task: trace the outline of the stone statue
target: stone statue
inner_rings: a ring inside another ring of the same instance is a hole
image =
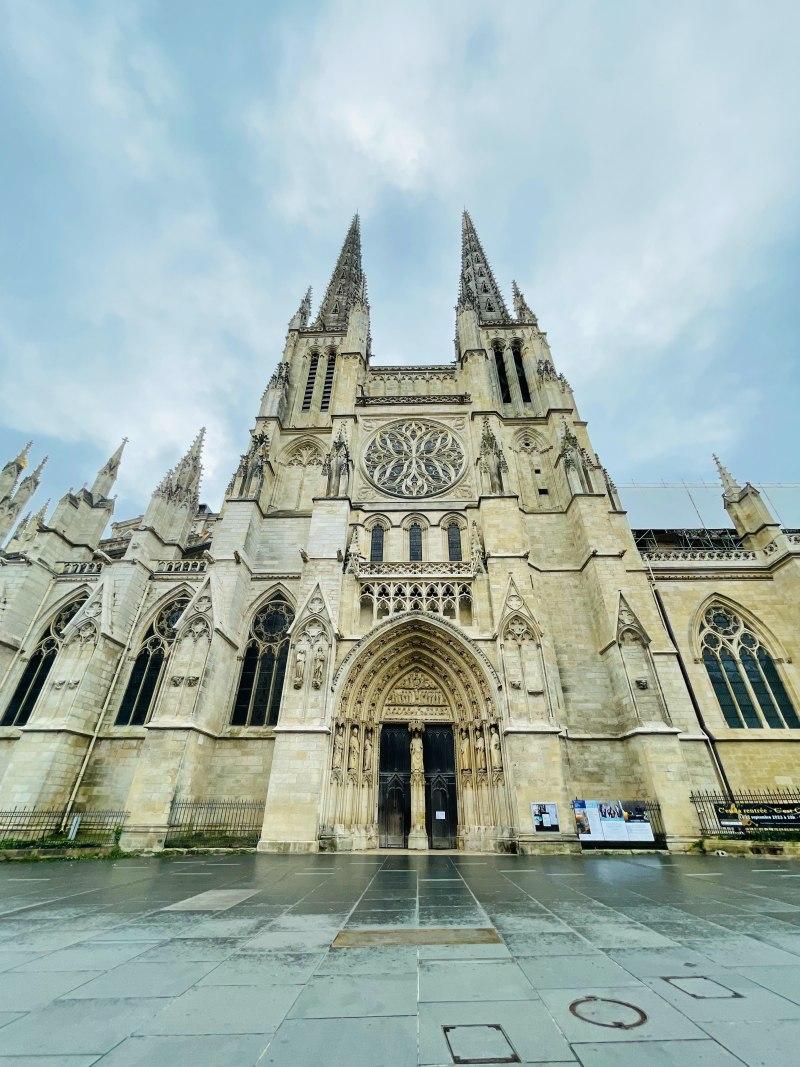
[[[475,734],[476,767],[478,771],[484,771],[486,767],[485,740],[482,728],[477,728]]]
[[[321,641],[315,646],[312,664],[312,685],[314,689],[319,689],[323,686],[326,660],[326,647]]]
[[[341,767],[344,745],[344,727],[338,726],[335,731],[334,737],[333,758],[333,769],[337,770]]]
[[[304,680],[306,664],[306,650],[304,646],[300,646],[296,649],[293,676],[293,687],[298,690],[302,687]]]
[[[358,771],[359,757],[359,747],[358,726],[353,726],[349,740],[348,759],[348,773],[355,775]]]
[[[570,491],[574,494],[579,494],[591,492],[591,485],[585,463],[584,452],[579,446],[577,438],[573,431],[567,425],[566,421],[562,419],[562,424],[560,433],[561,441],[561,454],[563,458],[565,473]]]
[[[461,767],[466,770],[470,769],[471,762],[470,757],[469,733],[467,729],[461,730],[460,749]]]
[[[416,732],[412,737],[410,744],[411,764],[411,772],[420,774],[424,772],[423,753],[423,748],[421,738]]]
[[[326,497],[333,497],[346,496],[349,490],[350,466],[350,453],[342,430],[333,445],[323,464],[322,472],[327,476],[326,491]]]
[[[372,734],[371,730],[367,730],[365,733],[363,745],[363,769],[365,773],[369,773],[371,770],[373,745],[372,744]]]
[[[470,547],[470,552],[472,561],[477,573],[483,573],[485,568],[484,555],[484,551],[476,521],[473,519],[471,524]]]
[[[490,752],[492,769],[496,771],[502,771],[502,759],[501,744],[498,731],[496,727],[492,727],[490,733]]]
[[[489,426],[488,418],[484,416],[480,452],[480,458],[481,468],[485,476],[485,482],[489,483],[485,486],[490,494],[500,494],[504,493],[503,474],[508,468],[503,451],[497,439]]]

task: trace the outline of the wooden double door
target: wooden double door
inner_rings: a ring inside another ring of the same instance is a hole
[[[403,848],[407,846],[411,820],[410,735],[407,724],[385,724],[380,732],[378,816],[380,848]],[[451,725],[427,725],[422,737],[425,778],[425,820],[429,843],[432,849],[455,848],[457,829],[457,808],[454,740]]]

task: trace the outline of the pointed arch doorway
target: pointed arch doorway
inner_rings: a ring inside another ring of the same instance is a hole
[[[342,665],[336,695],[338,712],[332,733],[330,781],[320,833],[333,849],[389,848],[495,850],[505,847],[512,833],[505,782],[500,725],[495,715],[492,668],[479,662],[477,653],[456,627],[415,612],[387,622],[366,638]]]

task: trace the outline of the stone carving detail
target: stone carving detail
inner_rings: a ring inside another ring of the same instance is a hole
[[[293,687],[296,689],[301,689],[305,678],[305,674],[307,650],[304,644],[301,644],[296,647],[293,674]]]
[[[592,493],[593,489],[589,469],[588,455],[585,450],[580,447],[576,436],[572,428],[567,425],[566,420],[562,419],[560,432],[561,450],[560,457],[563,461],[567,482],[572,494],[583,494]]]
[[[322,473],[327,476],[326,491],[326,497],[333,498],[348,495],[350,482],[351,462],[349,450],[343,428],[333,444],[323,464]]]
[[[363,750],[363,770],[365,775],[371,773],[372,767],[373,743],[373,732],[371,728],[367,728],[364,733]]]
[[[359,731],[357,726],[353,725],[350,733],[348,745],[348,774],[354,776],[358,774],[359,760]]]
[[[440,494],[453,486],[464,472],[465,456],[462,445],[449,427],[419,418],[391,424],[379,430],[370,442],[365,452],[364,465],[368,476],[376,487],[391,495],[408,498],[418,498]]]
[[[269,445],[269,438],[263,432],[254,430],[248,451],[241,456],[239,465],[227,488],[226,495],[231,498],[246,499],[256,499],[260,495],[263,485]]]
[[[505,641],[511,641],[520,644],[527,641],[535,641],[535,636],[529,625],[519,616],[513,616],[507,623],[505,627],[503,636]],[[509,604],[512,598],[509,597]]]
[[[325,668],[327,660],[327,653],[325,643],[318,643],[314,650],[312,665],[312,685],[314,689],[318,690],[322,687],[324,680]]]
[[[170,679],[170,685],[177,688],[178,687],[185,686],[189,688],[194,688],[199,684],[200,678],[196,675],[186,675],[188,676],[173,675]]]
[[[508,465],[503,450],[489,425],[488,416],[483,418],[483,428],[480,449],[480,467],[483,475],[485,492],[491,494],[502,494],[504,490],[504,483],[503,476],[508,470]]]
[[[344,750],[344,732],[345,728],[343,724],[336,724],[334,735],[332,767],[336,771],[341,769]]]
[[[502,772],[503,766],[501,744],[498,729],[496,725],[492,725],[490,732],[490,754],[492,770],[496,772]]]
[[[470,625],[472,620],[472,591],[470,582],[427,581],[421,582],[406,581],[394,582],[362,582],[360,594],[362,610],[372,609],[372,623],[401,611],[429,611],[451,619],[463,625]]]

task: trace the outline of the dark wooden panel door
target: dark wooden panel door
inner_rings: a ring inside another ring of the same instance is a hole
[[[423,749],[426,784],[426,825],[431,849],[447,849],[455,847],[457,831],[457,809],[454,743],[452,727],[448,725],[428,725],[423,736]]]
[[[406,725],[384,725],[381,731],[380,743],[378,819],[379,825],[379,846],[387,848],[406,848],[410,824],[410,735]]]

